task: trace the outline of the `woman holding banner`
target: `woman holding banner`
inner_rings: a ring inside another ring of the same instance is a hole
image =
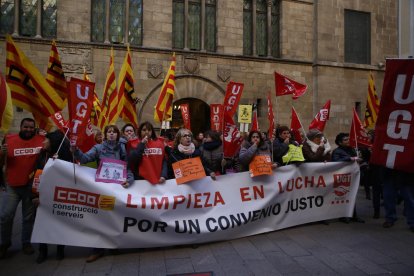
[[[260,132],[253,129],[249,134],[247,138],[243,143],[240,150],[239,157],[239,161],[243,167],[243,171],[249,170],[249,165],[250,163],[256,155],[268,156],[271,161],[271,153],[269,145],[264,141]],[[278,167],[275,162],[272,166],[274,168]]]
[[[88,152],[84,153],[78,148],[72,148],[72,151],[74,151],[75,156],[79,161],[82,164],[95,161],[99,164],[103,159],[108,159],[121,160],[126,162],[127,158],[125,146],[119,142],[120,136],[120,131],[116,125],[107,125],[104,130],[104,139],[102,144],[97,144],[92,147]],[[91,255],[87,258],[86,262],[90,263],[95,261],[104,255],[105,249],[103,248],[94,248]],[[127,177],[126,181],[122,183],[122,187],[127,188],[134,182],[134,178],[132,173],[129,169],[129,166],[126,166],[127,173]]]
[[[317,129],[311,129],[306,135],[306,139],[303,145],[302,151],[306,162],[325,162],[330,161],[331,157],[331,147],[327,139],[323,137],[323,133]]]
[[[43,147],[38,158],[36,162],[35,175],[35,181],[36,179],[37,171],[43,170],[44,167],[49,159],[53,157],[53,159],[57,158],[68,162],[72,162],[72,155],[70,151],[70,145],[69,141],[66,137],[60,130],[56,130],[56,131],[46,134],[45,139],[43,143]],[[39,245],[39,254],[36,260],[37,263],[43,263],[47,258],[48,252],[48,248],[47,244],[41,243]],[[40,204],[39,197],[38,188],[34,180],[34,184],[32,186],[33,197],[32,202],[36,207]],[[64,257],[64,245],[57,245],[56,260],[62,260]]]
[[[156,135],[152,124],[148,122],[143,122],[138,129],[138,134],[139,142],[136,148],[132,148],[128,158],[130,167],[134,174],[134,178],[138,180],[146,179],[152,184],[164,183],[168,176],[168,171],[165,152],[165,145],[163,140],[158,138]]]
[[[193,136],[190,130],[183,128],[177,132],[174,142],[174,148],[168,150],[168,177],[171,179],[175,178],[174,171],[172,165],[174,163],[186,159],[200,157],[202,163],[206,174],[210,176],[214,180],[216,179],[216,175],[214,171],[213,171],[207,166],[206,166],[205,162],[201,156],[201,153],[199,149],[197,149],[192,141]]]

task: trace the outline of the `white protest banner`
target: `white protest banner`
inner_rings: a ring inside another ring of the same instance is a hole
[[[252,179],[247,172],[218,176],[215,182],[209,176],[183,185],[177,185],[174,178],[161,185],[153,185],[146,181],[137,181],[127,190],[118,185],[107,183],[94,183],[95,169],[77,166],[77,185],[73,181],[73,164],[62,161],[50,159],[42,174],[40,189],[40,204],[38,209],[32,238],[32,242],[103,248],[141,248],[200,243],[231,239],[267,232],[316,221],[352,216],[359,183],[359,168],[357,163],[334,162],[330,163],[306,163],[299,166],[291,165],[277,168],[272,175],[258,176]]]

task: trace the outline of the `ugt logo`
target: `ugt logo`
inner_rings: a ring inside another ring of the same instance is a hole
[[[334,194],[341,197],[346,195],[350,191],[351,179],[351,174],[349,173],[345,174],[334,174]]]

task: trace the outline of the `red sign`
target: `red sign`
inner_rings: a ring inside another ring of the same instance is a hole
[[[79,140],[80,141],[83,139],[92,108],[93,102],[93,97],[95,84],[91,82],[82,80],[81,79],[71,78],[69,86],[68,109],[70,121],[70,131],[71,129],[70,139],[71,145],[77,145]]]
[[[386,64],[386,69],[378,119],[376,123],[374,144],[371,159],[372,163],[394,169],[412,173],[414,172],[414,123],[413,119],[414,113],[414,59],[387,59]]]
[[[49,117],[54,121],[54,122],[56,126],[64,132],[66,132],[66,128],[68,127],[68,123],[67,122],[64,118],[62,113],[61,112],[60,110],[53,115]]]
[[[221,104],[210,104],[210,121],[211,129],[215,131],[222,131],[223,127],[223,105]]]
[[[180,107],[181,112],[184,124],[184,127],[190,130],[191,130],[190,118],[189,105],[187,104],[181,104]]]

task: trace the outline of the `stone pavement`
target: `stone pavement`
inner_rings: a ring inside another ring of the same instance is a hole
[[[212,272],[216,275],[378,275],[414,275],[414,233],[410,232],[402,216],[393,228],[385,229],[381,226],[383,219],[372,220],[373,211],[370,202],[363,197],[364,192],[360,189],[357,204],[359,215],[366,220],[366,224],[356,223],[345,224],[332,219],[329,225],[317,224],[310,224],[239,239],[201,245],[196,248],[185,246],[170,248],[163,248],[132,250],[122,250],[120,255],[107,255],[94,263],[88,264],[84,262],[90,252],[88,248],[66,247],[66,258],[61,261],[55,261],[56,246],[49,246],[49,259],[40,265],[35,262],[36,254],[31,256],[23,255],[20,249],[20,212],[16,215],[13,242],[8,259],[0,260],[0,275],[71,275],[164,275],[199,272]],[[398,213],[402,214],[402,205]]]

